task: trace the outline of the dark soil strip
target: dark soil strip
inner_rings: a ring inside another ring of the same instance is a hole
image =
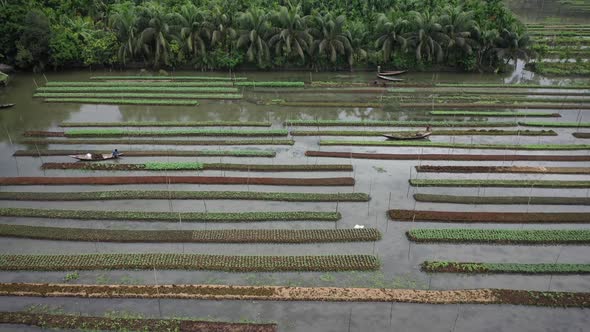
[[[414,194],[415,201],[426,202],[462,204],[513,204],[526,205],[530,204],[537,205],[590,205],[590,197],[562,197],[532,196],[459,196],[447,195],[425,194]]]
[[[414,166],[418,172],[452,173],[529,173],[552,174],[590,174],[590,167],[545,167],[523,166],[440,166],[425,165],[421,166]]]
[[[204,200],[252,200],[275,201],[304,202],[367,202],[370,198],[368,194],[364,193],[305,193],[271,192],[235,191],[112,191],[90,192],[4,192],[0,191],[0,200],[33,201],[75,201],[98,200],[134,200],[157,199],[168,200],[173,199],[178,200],[183,199]]]
[[[140,211],[111,211],[89,210],[67,210],[45,209],[19,208],[0,208],[0,216],[63,219],[97,220],[140,221],[191,222],[247,222],[270,221],[337,221],[342,217],[339,212],[321,212],[299,211],[275,212],[162,212]]]
[[[293,145],[294,141],[291,139],[254,139],[232,140],[169,140],[147,139],[125,139],[121,138],[119,139],[26,139],[21,141],[22,144],[46,145],[53,144],[67,144],[90,145],[104,144],[113,145],[198,145]]]
[[[379,230],[369,228],[365,229],[305,229],[301,230],[279,229],[261,229],[253,230],[243,229],[211,230],[122,230],[48,227],[17,225],[0,225],[0,237],[9,237],[67,241],[134,242],[141,243],[145,242],[154,243],[311,243],[344,242],[376,241],[382,239]]]
[[[576,132],[572,134],[574,137],[582,139],[590,139],[590,132]]]
[[[269,127],[273,124],[269,122],[250,122],[228,121],[187,121],[183,122],[177,121],[143,121],[141,122],[64,122],[59,125],[61,127],[210,127],[214,126],[225,127]]]
[[[311,157],[351,158],[358,159],[402,160],[442,160],[465,161],[568,161],[572,162],[577,161],[590,161],[590,155],[515,155],[513,154],[499,155],[455,154],[389,154],[367,153],[343,152],[321,151],[306,151],[305,155]]]
[[[171,156],[196,157],[200,156],[205,157],[219,157],[223,156],[234,157],[276,157],[276,151],[260,150],[204,150],[200,151],[196,150],[174,150],[168,151],[164,150],[156,151],[145,150],[143,151],[124,151],[124,155],[130,157],[166,156]],[[111,151],[105,150],[17,150],[12,156],[25,156],[29,157],[50,156],[65,156],[90,153],[99,154],[106,154],[111,153]]]
[[[426,187],[489,187],[522,188],[585,188],[590,188],[590,181],[572,181],[550,180],[497,180],[459,179],[410,179],[409,182],[411,186]]]
[[[275,332],[279,330],[276,323],[234,323],[176,319],[159,319],[125,318],[98,317],[64,314],[51,314],[24,312],[0,312],[0,324],[15,324],[41,327],[45,329],[99,330],[112,331],[167,331],[190,332],[211,332],[215,331],[234,332]]]
[[[25,131],[22,136],[31,137],[66,137],[65,132],[61,132],[43,131]]]
[[[559,244],[590,245],[590,230],[527,230],[505,229],[474,229],[470,228],[460,229],[438,229],[412,229],[406,232],[406,234],[409,240],[420,243],[467,243],[500,244],[555,245]]]
[[[219,185],[223,184],[234,185],[269,185],[292,186],[353,186],[355,182],[354,178],[348,177],[324,178],[281,178],[259,177],[226,177],[204,176],[116,176],[112,177],[0,177],[0,185],[115,185],[138,184],[214,184]]]
[[[236,171],[259,172],[296,172],[345,171],[349,172],[353,170],[352,165],[335,165],[331,164],[323,165],[281,165],[241,164],[217,163],[203,163],[201,168],[195,168],[195,164],[187,163],[185,168],[182,164],[172,167],[166,167],[165,163],[160,169],[156,164],[155,168],[145,164],[125,164],[103,163],[43,163],[41,169],[66,169],[104,171],[135,171],[144,170],[148,171],[193,170],[219,170]]]
[[[25,283],[0,283],[0,296],[70,297],[81,298],[135,298],[156,299],[160,298],[173,299],[285,301],[320,301],[343,302],[388,302],[442,304],[505,304],[552,307],[590,307],[590,293],[580,292],[566,292],[496,289],[482,289],[428,290],[373,288],[306,287],[258,286],[191,285],[104,285]]]
[[[155,253],[141,254],[110,254],[50,255],[0,255],[0,270],[9,271],[59,271],[82,270],[150,270],[156,269],[175,270],[202,270],[236,272],[277,272],[298,271],[302,272],[323,271],[373,271],[379,269],[380,263],[376,256],[368,255],[327,255],[305,256],[261,256],[227,255],[183,254],[170,253],[166,254]]]
[[[433,273],[459,273],[474,274],[497,273],[524,274],[590,274],[590,264],[575,264],[553,263],[530,264],[516,263],[484,263],[462,262],[428,261],[424,261],[421,266],[422,271]]]
[[[421,221],[451,223],[455,222],[462,223],[590,223],[590,213],[533,213],[497,212],[460,212],[438,211],[404,210],[389,210],[388,212],[391,219],[398,221]]]
[[[497,130],[493,129],[489,130],[483,129],[479,130],[475,129],[469,130],[436,130],[432,132],[432,135],[437,136],[476,135],[503,136],[557,136],[557,132],[550,130],[533,131],[523,130],[524,131],[516,130]],[[368,137],[377,136],[381,136],[385,133],[390,134],[406,134],[410,131],[352,131],[340,130],[342,131],[334,130],[319,130],[317,131],[291,131],[291,136],[364,136]]]

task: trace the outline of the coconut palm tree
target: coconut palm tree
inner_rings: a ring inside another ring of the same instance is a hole
[[[367,41],[369,34],[366,27],[361,21],[356,21],[349,24],[349,28],[351,45],[353,49],[353,55],[354,61],[358,62],[366,59],[368,53],[366,49]]]
[[[505,59],[506,65],[511,60],[519,61],[519,59],[527,60],[534,54],[530,47],[532,43],[529,34],[520,35],[516,32],[510,31],[507,29],[503,29],[496,40],[496,54],[498,58]]]
[[[390,59],[392,54],[399,50],[403,50],[406,48],[407,42],[404,34],[407,30],[409,26],[409,22],[401,16],[401,12],[395,9],[391,9],[387,14],[382,13],[377,15],[377,22],[376,31],[378,31],[378,37],[375,43],[376,47],[380,49],[383,53],[383,58],[386,62]]]
[[[212,23],[211,43],[214,45],[223,45],[225,49],[229,51],[229,47],[232,46],[230,42],[234,40],[238,33],[233,29],[232,24],[231,17],[225,14],[225,12],[222,7],[215,6],[212,11],[211,19]]]
[[[109,26],[115,31],[120,42],[120,46],[117,54],[120,61],[125,65],[127,60],[133,58],[136,52],[137,24],[138,20],[135,4],[130,3],[123,3],[119,4],[113,5],[113,11],[109,19]]]
[[[179,25],[179,35],[181,43],[188,49],[188,53],[195,57],[199,54],[204,54],[207,50],[207,44],[211,37],[211,24],[208,20],[208,13],[200,9],[192,3],[188,3],[180,7],[178,18],[180,22]]]
[[[320,57],[324,57],[329,60],[332,64],[336,63],[339,55],[345,56],[349,65],[352,66],[353,58],[353,49],[351,43],[351,36],[349,31],[345,30],[346,17],[342,14],[334,19],[330,13],[323,16],[315,15],[310,17],[311,25],[310,33],[314,38],[311,49],[311,53]]]
[[[443,15],[440,18],[440,23],[444,32],[449,38],[448,50],[458,49],[468,54],[472,54],[474,48],[478,47],[477,39],[479,36],[479,29],[474,19],[474,13],[471,11],[463,11],[461,7],[454,7],[450,6],[445,8]]]
[[[262,66],[270,61],[270,51],[265,38],[269,34],[271,27],[268,13],[261,9],[249,9],[247,12],[238,14],[238,23],[240,28],[238,37],[236,44],[238,48],[247,48],[246,55],[249,61],[253,62],[255,58],[259,66]]]
[[[412,31],[409,35],[408,41],[412,43],[417,61],[425,59],[430,62],[431,61],[439,62],[443,60],[444,54],[443,46],[448,45],[450,38],[444,33],[441,25],[438,21],[438,16],[430,14],[427,10],[423,13],[412,11],[410,12]]]
[[[274,47],[274,51],[277,56],[281,56],[290,57],[299,56],[301,60],[305,60],[305,54],[309,49],[312,42],[312,37],[306,29],[305,21],[300,15],[300,6],[292,7],[288,8],[283,6],[273,15],[274,29],[268,43],[270,47]]]
[[[168,53],[169,47],[168,40],[170,33],[170,27],[167,22],[170,18],[170,14],[166,14],[165,9],[160,3],[152,2],[148,2],[139,8],[148,19],[147,27],[141,32],[137,41],[137,48],[142,50],[147,58],[152,60],[154,68],[158,68],[162,60],[166,64],[168,64]]]

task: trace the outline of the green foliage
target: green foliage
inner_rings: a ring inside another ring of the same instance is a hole
[[[442,272],[465,273],[506,273],[529,274],[586,274],[590,273],[590,264],[541,263],[539,264],[512,263],[477,263],[455,262],[424,261],[421,266],[424,271],[429,272]]]
[[[42,92],[69,92],[67,93],[76,92],[90,92],[94,93],[99,92],[115,92],[119,93],[128,92],[159,92],[160,94],[165,93],[198,92],[201,93],[219,93],[238,92],[238,88],[228,87],[172,87],[150,86],[115,86],[111,87],[103,86],[82,86],[78,87],[74,86],[47,86],[38,88],[37,91]]]
[[[283,129],[263,130],[250,130],[218,129],[178,129],[161,131],[163,130],[136,130],[114,129],[73,129],[65,132],[65,137],[97,137],[120,136],[197,136],[244,136],[248,137],[263,136],[288,136],[288,131]]]
[[[202,93],[196,94],[172,93],[149,93],[127,92],[109,92],[105,93],[83,92],[37,92],[32,97],[55,98],[82,99],[97,100],[110,99],[115,102],[121,98],[158,98],[163,100],[168,99],[228,99],[226,100],[235,99],[240,99],[244,96],[240,94],[226,94],[218,93],[206,94]],[[136,99],[132,99],[127,101],[133,102]],[[192,102],[186,103],[192,105]],[[174,103],[172,100],[170,103]]]
[[[425,127],[429,125],[436,127],[512,127],[518,125],[514,122],[498,122],[476,121],[394,121],[372,120],[355,121],[351,120],[289,120],[284,122],[286,126],[312,126],[316,127],[323,126],[372,126],[395,127]]]
[[[176,105],[193,106],[198,105],[198,101],[184,100],[178,100],[168,99],[164,100],[154,99],[121,99],[99,98],[48,98],[44,100],[45,102],[62,103],[72,103],[95,104],[111,104],[134,105]]]
[[[59,127],[208,127],[212,126],[251,127],[269,127],[273,124],[269,122],[243,121],[181,121],[183,122],[175,121],[138,121],[136,122],[62,122]]]
[[[17,51],[15,61],[18,66],[24,68],[29,68],[33,67],[34,70],[43,70],[48,60],[48,55],[50,51],[50,23],[48,17],[42,12],[37,10],[33,10],[28,13],[24,19],[23,25],[20,29],[20,37],[16,43]]]
[[[22,143],[27,144],[45,145],[46,144],[71,144],[80,145],[99,144],[118,145],[122,144],[135,145],[210,145],[293,145],[294,141],[290,139],[270,138],[272,139],[238,139],[232,140],[228,139],[220,140],[181,140],[159,139],[126,139],[119,138],[115,139],[94,139],[90,140],[86,139],[66,139],[62,140],[58,139],[35,139],[23,140]]]
[[[559,113],[533,112],[513,112],[509,111],[503,112],[481,111],[431,111],[428,113],[432,115],[451,116],[472,116],[495,117],[560,117]]]
[[[415,201],[461,204],[519,204],[526,205],[530,204],[551,205],[590,205],[590,198],[582,197],[560,197],[538,196],[462,196],[448,195],[426,194],[419,193],[414,195]]]
[[[356,141],[334,140],[320,140],[319,145],[338,146],[338,145],[347,146],[398,146],[421,147],[437,147],[463,149],[473,149],[524,150],[590,150],[590,144],[524,144],[520,145],[514,144],[480,144],[458,143],[432,142],[427,140],[421,141]]]
[[[504,229],[482,229],[460,228],[452,229],[412,229],[407,232],[407,235],[410,240],[418,242],[437,242],[460,243],[482,243],[505,244],[586,244],[590,243],[590,230],[526,230]]]
[[[469,136],[474,135],[504,136],[508,135],[531,136],[557,136],[556,132],[549,130],[532,131],[526,130],[508,130],[486,129],[472,129],[468,130],[436,130],[432,131],[432,135],[438,136],[439,135],[447,135],[452,136],[461,135],[465,135]],[[292,131],[289,133],[293,136],[362,136],[369,137],[376,136],[378,137],[384,134],[402,134],[400,135],[416,134],[412,131],[366,131],[328,130],[316,130],[314,131]]]
[[[519,122],[519,125],[524,126],[542,127],[573,128],[590,128],[590,122],[535,122],[525,121],[523,122]]]

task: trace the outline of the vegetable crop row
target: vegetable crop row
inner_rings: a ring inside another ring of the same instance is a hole
[[[433,130],[431,135],[439,136],[478,135],[501,136],[515,135],[516,136],[557,136],[557,132],[550,130],[542,130],[538,131],[532,130],[508,130],[486,129],[471,129],[467,130]],[[316,130],[314,131],[291,131],[291,136],[363,136],[367,137],[376,136],[381,136],[386,133],[389,134],[405,134],[410,131],[363,131],[355,130],[357,131],[335,130]]]
[[[124,98],[146,98],[146,103],[150,101],[151,98],[156,98],[161,100],[178,99],[240,99],[244,96],[240,94],[216,93],[205,94],[205,93],[194,94],[190,93],[142,93],[138,92],[104,93],[98,93],[84,92],[80,93],[70,92],[41,92],[33,94],[33,97],[50,98],[45,100],[60,98],[63,98],[67,100],[71,99],[90,100],[100,100],[109,99],[120,100]]]
[[[311,151],[307,150],[305,156],[316,157],[343,158],[351,159],[355,158],[362,159],[397,160],[444,160],[467,161],[557,161],[580,162],[590,161],[590,156],[586,155],[536,155],[498,154],[494,155],[490,154],[414,154],[398,154],[376,153],[337,152],[335,151]]]
[[[522,126],[543,127],[552,127],[573,128],[590,128],[590,122],[532,122],[526,121],[527,122],[521,122],[517,123]]]
[[[353,120],[288,120],[283,123],[287,126],[312,126],[316,127],[325,126],[357,126],[398,127],[425,127],[429,125],[436,127],[513,127],[517,126],[517,122],[498,122],[476,121],[390,121],[368,120],[355,121]]]
[[[543,245],[566,244],[590,244],[590,230],[572,230],[568,229],[560,230],[526,230],[504,229],[482,229],[460,228],[453,228],[449,229],[410,229],[406,234],[409,239],[414,242],[437,243],[480,243],[503,244],[539,244]]]
[[[41,169],[74,169],[100,171],[136,171],[140,170],[153,171],[178,170],[218,170],[237,171],[260,172],[308,172],[331,171],[353,171],[352,165],[342,164],[300,164],[302,165],[248,164],[214,163],[186,162],[148,162],[150,163],[136,164],[106,163],[43,163]]]
[[[62,122],[59,127],[210,127],[214,126],[239,127],[270,127],[273,123],[260,121],[244,121],[246,122],[238,121],[134,121],[130,122]]]
[[[129,92],[146,92],[167,93],[195,92],[206,93],[235,93],[239,92],[238,88],[232,87],[180,87],[158,86],[81,86],[77,85],[75,86],[56,86],[40,87],[36,90],[41,93],[61,93],[84,92],[88,93],[107,92],[116,92],[120,93]]]
[[[563,212],[557,213],[540,213],[532,212],[528,213],[512,212],[466,212],[411,210],[405,210],[397,209],[388,211],[390,218],[394,220],[403,221],[418,221],[441,222],[487,223],[590,223],[590,213],[567,213]]]
[[[276,151],[258,150],[174,150],[170,151],[166,150],[162,151],[154,150],[149,150],[139,151],[136,150],[132,151],[124,151],[125,156],[132,157],[161,156],[173,156],[196,157],[200,156],[205,157],[219,157],[223,156],[232,157],[276,157]],[[90,153],[101,154],[106,154],[111,153],[111,151],[105,150],[88,150],[17,150],[12,156],[27,156],[31,157],[48,156],[65,156]]]
[[[436,83],[435,86],[440,87],[467,87],[490,88],[507,88],[511,89],[514,88],[537,89],[590,89],[590,85],[550,85],[528,84],[509,84],[487,83]]]
[[[233,82],[229,81],[51,81],[46,83],[46,87],[233,87]]]
[[[426,272],[440,272],[476,274],[481,273],[504,273],[527,274],[586,274],[590,273],[590,264],[545,263],[536,264],[514,263],[490,263],[468,262],[427,261],[424,261],[421,266],[422,270]]]
[[[526,173],[549,174],[590,174],[590,167],[555,167],[533,166],[448,166],[418,165],[420,166],[415,166],[417,172],[451,173]]]
[[[537,196],[458,196],[450,195],[424,194],[418,193],[413,195],[416,201],[427,202],[461,204],[496,204],[543,205],[590,205],[590,198],[586,197],[559,197]]]
[[[504,187],[543,188],[590,188],[590,181],[573,181],[551,180],[502,180],[498,179],[488,180],[466,179],[410,179],[409,181],[412,186],[423,186],[446,187]]]
[[[300,81],[241,81],[239,82],[235,82],[233,86],[246,87],[304,87],[304,82]]]
[[[111,104],[134,105],[167,105],[190,106],[194,106],[200,104],[195,100],[185,100],[163,99],[127,99],[93,98],[48,98],[43,100],[46,102],[61,103],[74,103],[97,104]]]
[[[124,76],[118,75],[120,76],[94,76],[89,78],[92,80],[126,80],[130,81],[137,80],[141,81],[148,80],[168,80],[172,81],[177,80],[185,80],[189,81],[193,80],[202,81],[239,81],[246,80],[246,77],[236,77],[214,76],[167,76],[137,75],[130,75]]]
[[[496,112],[462,111],[431,111],[428,113],[432,115],[447,116],[462,116],[501,117],[562,117],[559,113],[533,112]]]
[[[241,136],[245,137],[268,136],[266,137],[279,136],[286,136],[289,134],[288,130],[280,129],[249,130],[239,129],[184,129],[162,130],[137,130],[115,129],[108,128],[110,129],[74,129],[68,130],[63,134],[67,137],[136,137],[159,136],[212,136],[235,137]]]
[[[291,139],[254,139],[232,140],[168,140],[164,139],[160,140],[156,139],[82,139],[27,139],[20,141],[24,144],[44,145],[55,144],[96,145],[102,145],[106,144],[111,145],[190,145],[293,145],[294,141]]]
[[[328,146],[379,146],[424,147],[437,147],[463,149],[473,149],[524,150],[586,150],[590,149],[590,144],[481,144],[459,143],[434,142],[428,141],[357,141],[335,140],[320,140],[318,144]]]

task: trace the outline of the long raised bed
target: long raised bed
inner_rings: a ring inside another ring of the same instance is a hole
[[[406,289],[368,288],[309,287],[257,286],[201,285],[111,285],[32,283],[0,283],[0,296],[18,296],[57,297],[98,298],[192,299],[209,300],[289,301],[376,302],[392,302],[438,304],[504,304],[553,307],[590,307],[590,292],[566,292],[500,289],[478,289],[428,290]]]
[[[45,329],[58,329],[116,331],[165,331],[188,332],[220,331],[243,332],[274,332],[278,331],[278,327],[276,323],[235,323],[173,318],[169,319],[124,318],[110,317],[84,316],[75,314],[54,314],[27,312],[0,312],[0,324],[8,324],[32,326],[36,326]]]
[[[36,90],[42,93],[84,93],[107,92],[115,93],[130,92],[173,93],[238,93],[239,89],[235,87],[224,87],[202,86],[148,86],[144,85],[110,86],[91,86],[79,85],[77,86],[52,86],[40,87]]]
[[[177,87],[181,88],[184,87],[233,87],[233,82],[216,80],[212,81],[142,81],[136,80],[138,81],[51,81],[46,83],[46,87],[137,87],[161,87],[168,88]]]
[[[64,122],[60,123],[59,127],[213,127],[217,126],[226,127],[270,127],[273,123],[260,121],[180,121],[127,121],[125,122]]]
[[[213,184],[220,185],[224,184],[241,185],[269,185],[292,186],[353,186],[355,182],[354,178],[348,177],[324,178],[282,178],[260,177],[226,177],[204,176],[115,176],[111,177],[0,177],[0,185],[115,185],[138,184]]]
[[[204,270],[238,272],[326,271],[371,271],[376,270],[381,266],[377,257],[370,255],[329,255],[307,256],[256,256],[234,255],[213,255],[195,254],[150,253],[146,254],[90,254],[68,255],[0,255],[0,270],[41,271],[96,270],[150,270],[154,269],[181,270]]]
[[[306,151],[305,155],[311,157],[327,157],[332,158],[365,159],[394,160],[442,160],[465,161],[564,161],[573,162],[590,161],[590,156],[586,155],[524,155],[506,154],[498,155],[486,154],[482,155],[474,154],[394,154],[372,153],[343,152],[329,151]]]
[[[557,136],[557,132],[550,130],[541,130],[537,131],[523,130],[517,130],[475,129],[471,129],[469,130],[433,130],[431,135],[438,136],[455,136],[464,135],[468,136],[473,135],[504,136],[512,135],[517,136]],[[314,131],[291,131],[291,136],[364,136],[368,137],[375,136],[379,137],[386,133],[389,134],[408,134],[410,131],[363,131],[318,130]]]
[[[115,171],[157,171],[180,170],[217,170],[259,172],[310,172],[333,171],[353,171],[352,165],[340,164],[311,164],[307,165],[303,164],[299,165],[263,164],[243,164],[221,163],[180,162],[148,162],[150,163],[136,164],[108,163],[43,163],[41,169],[63,169]]]
[[[389,216],[392,220],[399,221],[418,221],[441,222],[446,223],[450,222],[467,223],[590,223],[590,213],[567,213],[563,212],[555,213],[542,213],[532,212],[528,213],[514,212],[465,212],[443,211],[407,210],[396,209],[388,211]]]
[[[571,134],[576,138],[585,139],[590,139],[590,132],[576,132]]]
[[[426,272],[451,273],[462,273],[471,274],[494,273],[527,274],[590,274],[590,264],[544,263],[536,264],[514,263],[491,263],[469,262],[424,261],[421,266],[422,270]]]
[[[522,126],[539,127],[546,127],[569,128],[590,128],[590,122],[532,122],[525,121],[517,123]]]
[[[97,102],[100,100],[110,100],[109,103],[114,100],[119,100],[119,98],[126,100],[129,98],[139,98],[148,101],[152,99],[168,100],[177,99],[189,99],[193,100],[208,99],[240,99],[244,96],[240,94],[220,93],[165,93],[143,92],[106,92],[102,93],[86,92],[38,92],[33,95],[33,97],[41,98],[56,99],[62,98],[67,99],[81,99],[96,100]]]
[[[72,144],[77,145],[86,145],[90,144],[99,145],[175,145],[260,145],[293,145],[294,141],[291,139],[250,139],[218,140],[177,140],[155,139],[126,139],[121,138],[117,139],[25,139],[20,142],[24,144],[44,145],[53,144],[68,145]]]
[[[408,239],[415,242],[428,243],[479,243],[502,244],[533,244],[546,245],[569,244],[581,244],[586,245],[590,244],[590,230],[577,229],[575,230],[568,229],[560,230],[527,230],[505,229],[490,229],[453,228],[449,229],[412,229],[406,232]]]
[[[375,127],[425,127],[429,125],[436,127],[513,127],[517,126],[517,122],[498,122],[476,121],[395,121],[373,120],[286,120],[283,125],[290,126],[310,126],[314,127],[335,126],[344,126]]]
[[[246,80],[246,77],[238,77],[216,76],[164,76],[142,75],[114,75],[110,76],[94,76],[90,77],[90,80],[115,80],[136,81],[134,80],[142,81],[153,80],[174,81],[178,80],[185,81],[190,81],[194,80],[199,81],[237,81]]]
[[[534,112],[503,112],[469,111],[430,111],[429,114],[439,116],[464,116],[487,117],[561,117],[560,113]]]
[[[51,103],[72,103],[95,104],[110,104],[133,105],[160,105],[164,106],[168,105],[175,106],[195,106],[199,104],[197,100],[187,100],[165,99],[133,99],[101,98],[47,98],[43,101]]]
[[[276,157],[276,151],[254,150],[170,150],[149,150],[139,151],[135,150],[133,151],[125,151],[124,155],[128,157],[166,156],[199,157],[219,157],[223,156],[232,157],[246,157],[250,158],[255,157]],[[112,152],[108,150],[36,150],[17,150],[12,156],[27,156],[31,157],[48,156],[65,156],[90,153],[99,154],[107,154]]]
[[[289,134],[288,130],[279,129],[269,130],[254,130],[232,129],[184,129],[162,130],[144,130],[106,129],[72,129],[64,132],[29,131],[24,133],[25,136],[54,136],[54,133],[61,134],[65,137],[138,137],[161,136],[221,136],[228,137],[232,136],[243,137],[286,136]]]
[[[381,239],[381,233],[376,229],[369,228],[365,229],[321,229],[317,230],[311,229],[294,230],[286,229],[259,229],[255,230],[241,229],[217,230],[121,230],[49,227],[18,225],[0,225],[0,237],[10,237],[66,241],[135,242],[166,243],[311,243],[376,241]]]
[[[409,182],[412,186],[423,186],[446,187],[502,187],[551,188],[590,188],[590,181],[572,181],[550,180],[488,180],[466,179],[410,179]]]
[[[338,221],[341,217],[340,213],[336,212],[290,211],[280,212],[162,212],[140,211],[112,211],[90,210],[68,210],[46,209],[20,208],[0,208],[0,216],[63,219],[98,220],[118,220],[123,221],[127,220],[148,221],[185,222],[246,222],[269,221]]]
[[[459,143],[436,142],[428,141],[361,141],[339,140],[320,140],[318,145],[331,146],[373,146],[396,147],[430,147],[443,148],[466,149],[493,149],[502,150],[506,149],[511,150],[590,150],[590,144],[481,144]]]
[[[531,166],[443,166],[423,165],[419,165],[414,168],[419,172],[450,173],[528,173],[551,174],[590,174],[590,167],[553,167]]]
[[[590,89],[590,85],[551,85],[529,84],[512,84],[490,83],[436,83],[435,86],[440,87],[466,87],[489,88],[506,88],[511,89],[515,88],[534,89],[577,89],[575,90],[584,89]]]
[[[422,202],[449,203],[456,204],[495,204],[542,205],[590,205],[590,197],[560,197],[538,196],[458,196],[452,195],[424,194],[418,193],[414,195],[414,200]]]

